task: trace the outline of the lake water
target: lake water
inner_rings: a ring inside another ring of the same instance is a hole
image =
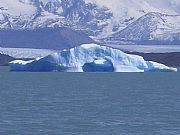
[[[9,72],[7,67],[0,67],[0,135],[180,135],[180,72],[174,73],[33,73]]]

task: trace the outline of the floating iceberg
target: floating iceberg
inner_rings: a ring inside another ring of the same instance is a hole
[[[9,63],[11,71],[21,71],[42,72],[49,72],[53,71],[66,72],[153,72],[157,71],[162,72],[175,72],[178,70],[175,68],[173,68],[165,66],[165,65],[150,61],[146,61],[140,56],[127,54],[117,49],[109,48],[111,47],[102,46],[94,44],[83,44],[83,45],[67,50],[63,50],[58,52],[42,58],[38,58],[34,60],[28,61],[16,60]]]

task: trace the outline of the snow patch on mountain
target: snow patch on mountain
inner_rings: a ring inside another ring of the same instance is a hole
[[[22,16],[20,15],[32,16],[36,13],[37,9],[38,8],[34,6],[29,3],[23,2],[24,1],[14,0],[0,0],[0,14],[8,14],[12,16]]]

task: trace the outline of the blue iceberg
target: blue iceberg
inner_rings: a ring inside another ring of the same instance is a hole
[[[170,67],[154,62],[150,61],[146,61],[140,56],[127,54],[117,49],[109,48],[111,47],[102,46],[94,44],[83,44],[83,45],[73,48],[65,50],[60,51],[58,52],[42,58],[38,58],[34,60],[28,61],[16,60],[9,63],[9,64],[11,71],[20,71],[41,72],[50,72],[54,71],[65,72],[157,72],[155,71],[162,72],[175,72],[178,70],[175,68]]]

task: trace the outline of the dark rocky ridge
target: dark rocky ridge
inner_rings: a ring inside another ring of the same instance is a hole
[[[0,30],[0,45],[1,47],[14,48],[26,48],[45,49],[52,49],[57,50],[69,48],[74,48],[72,47],[78,46],[82,44],[90,43],[94,43],[94,41],[89,37],[85,34],[81,32],[78,32],[68,28],[38,28],[40,29],[26,30],[12,30],[8,29],[4,30]]]
[[[180,67],[180,52],[164,53],[148,53],[132,52],[126,52],[126,53],[138,55],[142,56],[146,61],[153,61],[164,64],[171,67]]]
[[[8,65],[9,62],[14,60],[16,59],[7,55],[1,54],[0,55],[0,66],[4,66]]]
[[[26,60],[24,61],[28,60],[26,61],[31,60],[35,59],[33,58],[14,58],[8,55],[2,54],[0,54],[0,66],[8,66],[9,62],[13,61],[14,60]]]

